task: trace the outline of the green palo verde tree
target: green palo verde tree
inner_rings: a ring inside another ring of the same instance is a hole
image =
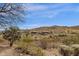
[[[6,31],[3,31],[3,37],[4,39],[9,41],[10,43],[10,47],[12,47],[14,42],[17,40],[19,40],[21,37],[20,29],[19,28],[14,26],[15,27],[10,27],[4,30]]]

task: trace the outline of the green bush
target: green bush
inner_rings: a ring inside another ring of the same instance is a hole
[[[33,42],[33,40],[31,36],[29,35],[27,36],[23,33],[21,37],[20,43],[22,40],[22,42],[29,43]]]
[[[12,46],[15,41],[20,39],[21,37],[20,29],[18,27],[14,26],[12,27],[6,28],[4,32],[3,30],[3,37],[4,39],[9,41],[10,43],[10,47],[12,47]]]

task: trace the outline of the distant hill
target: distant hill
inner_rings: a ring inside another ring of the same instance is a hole
[[[72,30],[79,30],[79,26],[68,26],[70,27],[66,26],[51,26],[47,27],[41,27],[32,29],[26,30],[23,31],[32,32],[39,32],[52,31],[59,31]]]

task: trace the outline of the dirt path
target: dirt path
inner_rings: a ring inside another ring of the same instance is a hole
[[[2,43],[0,45],[0,56],[15,56],[16,55],[16,51],[15,51],[14,47],[9,47],[9,44],[6,42]]]
[[[5,49],[0,52],[0,56],[13,56],[14,54],[14,50],[12,48],[9,48]]]
[[[45,56],[59,56],[60,55],[57,49],[47,49],[49,50],[44,50]]]

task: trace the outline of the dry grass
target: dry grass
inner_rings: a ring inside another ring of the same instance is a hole
[[[74,51],[72,47],[65,45],[60,45],[60,54],[64,56],[72,56],[73,55],[73,51]]]
[[[56,48],[53,49],[53,48],[45,50],[44,51],[44,55],[47,56],[60,56],[62,54],[60,54],[58,49]]]
[[[79,54],[79,29],[75,28],[77,29],[73,28],[75,29],[68,27],[69,28],[65,27],[47,27],[49,28],[44,27],[46,28],[41,28],[33,29],[28,31],[28,35],[26,31],[23,32],[21,38],[21,40],[15,43],[18,43],[16,45],[18,46],[16,48],[17,52],[22,53],[24,55],[28,54],[29,55],[34,56],[38,56],[45,55],[52,56],[50,55],[56,56],[60,55],[67,56],[72,56],[73,55],[78,56]],[[76,44],[78,45],[75,45]]]
[[[31,38],[32,37],[27,36],[29,37],[24,37],[19,41],[17,45],[18,45],[16,49],[21,50],[18,52],[25,54],[27,54],[33,56],[42,56],[43,55],[43,51],[42,48],[38,47],[33,41]]]

